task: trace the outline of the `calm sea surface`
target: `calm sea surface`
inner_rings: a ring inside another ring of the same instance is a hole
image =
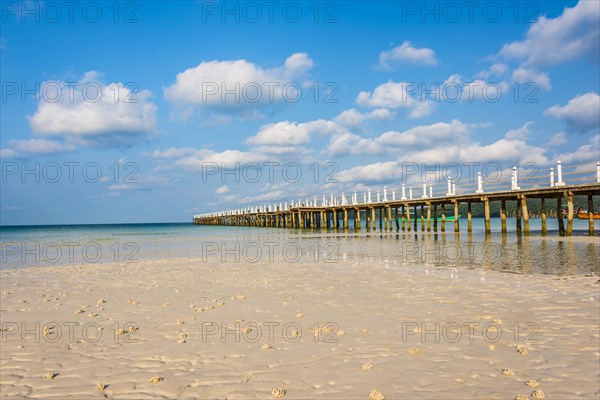
[[[417,232],[349,230],[308,230],[272,228],[197,226],[190,223],[85,225],[21,226],[0,227],[0,269],[32,267],[36,266],[94,264],[116,262],[124,264],[153,259],[196,258],[199,266],[210,263],[222,265],[237,262],[248,262],[258,266],[266,261],[294,264],[318,263],[325,266],[329,263],[379,263],[390,267],[406,265],[433,266],[437,268],[490,269],[512,273],[581,274],[598,274],[600,269],[600,237],[588,238],[587,233],[588,221],[574,220],[574,239],[559,240],[556,220],[548,219],[548,240],[540,236],[540,220],[530,220],[531,237],[516,238],[514,218],[508,220],[508,235],[501,236],[499,219],[492,219],[492,236],[485,239],[483,219],[474,218],[472,235],[466,233],[467,219],[460,219],[461,233],[457,236],[453,231],[453,222],[447,223],[446,234],[421,232],[420,225]],[[600,231],[600,221],[595,221],[596,236]]]

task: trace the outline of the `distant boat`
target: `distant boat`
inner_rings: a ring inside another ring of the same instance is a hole
[[[581,219],[585,219],[585,220],[589,219],[589,212],[586,210],[579,210],[578,213],[578,218]],[[600,211],[597,211],[593,213],[593,219],[600,219]]]
[[[454,215],[450,215],[445,217],[445,221],[448,222],[453,222],[455,218],[454,219]],[[443,217],[439,216],[436,218],[431,218],[432,221],[437,220],[435,221],[441,222]],[[410,213],[410,217],[412,221],[413,220],[415,219],[414,215]],[[405,219],[404,217],[399,217],[398,220],[401,221]],[[424,216],[424,221],[428,221],[428,218]],[[458,216],[459,220],[461,218],[461,214],[459,214]],[[415,218],[420,221],[420,217]]]

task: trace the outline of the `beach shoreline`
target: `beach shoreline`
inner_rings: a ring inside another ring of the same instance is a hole
[[[110,264],[26,268],[0,271],[2,300],[1,390],[3,398],[158,398],[273,398],[273,389],[285,390],[284,398],[367,398],[374,388],[389,398],[511,398],[541,390],[550,398],[598,398],[599,364],[598,276],[573,275],[509,274],[485,269],[443,268],[430,265],[392,264],[375,259],[371,263],[348,260],[332,263],[287,263],[280,259],[257,263],[207,262],[195,257]],[[535,379],[540,386],[525,385]]]

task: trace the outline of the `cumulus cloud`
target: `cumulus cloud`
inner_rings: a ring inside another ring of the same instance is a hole
[[[254,112],[258,108],[282,103],[286,101],[292,103],[297,101],[297,96],[302,90],[303,79],[314,65],[313,60],[305,53],[296,53],[289,56],[282,66],[270,69],[262,67],[244,59],[220,61],[205,61],[178,74],[174,83],[164,89],[164,95],[168,101],[178,106],[215,112],[244,114],[256,117],[261,115]],[[185,113],[191,115],[189,110]]]
[[[431,115],[439,103],[450,103],[483,101],[494,102],[498,101],[502,98],[502,94],[509,90],[509,83],[504,81],[496,82],[490,82],[483,79],[466,80],[461,74],[452,74],[442,82],[397,82],[389,81],[378,86],[371,92],[361,90],[356,99],[357,103],[365,107],[378,107],[385,110],[405,108],[409,110],[409,118],[421,118]]]
[[[408,107],[413,104],[414,101],[406,89],[410,87],[410,83],[402,82],[397,83],[392,81],[377,86],[373,92],[361,91],[356,99],[357,103],[363,106],[370,107],[378,107],[393,108]]]
[[[387,162],[378,162],[360,166],[353,167],[340,172],[338,176],[339,181],[343,183],[360,182],[368,183],[385,181],[401,177],[401,170],[397,161],[389,161]]]
[[[503,138],[489,144],[482,144],[472,139],[467,141],[441,146],[412,153],[411,157],[416,160],[422,160],[426,162],[490,162],[488,161],[532,162],[543,165],[549,162],[545,154],[546,149],[528,144],[526,140],[532,122],[527,122],[522,127],[508,131]]]
[[[331,134],[342,131],[345,129],[333,121],[321,119],[302,123],[286,121],[271,124],[263,125],[256,134],[247,138],[246,143],[251,146],[253,151],[258,153],[283,155],[284,154],[299,154],[308,153],[310,150],[306,147],[312,140],[311,136],[316,133],[321,134]]]
[[[393,114],[389,109],[378,108],[364,113],[351,109],[345,110],[330,120],[326,119],[321,119],[304,122],[284,121],[262,125],[255,134],[248,137],[244,142],[250,147],[249,151],[227,150],[219,152],[208,149],[197,149],[192,147],[170,148],[155,151],[149,155],[153,158],[189,170],[201,170],[203,166],[209,163],[219,164],[224,163],[230,166],[241,163],[281,160],[309,156],[315,149],[309,145],[313,142],[313,136],[343,138],[346,134],[351,135],[350,128],[360,130],[364,122],[368,120],[380,120],[390,118]]]
[[[411,92],[414,84],[403,82],[397,82],[389,81],[378,86],[371,92],[361,91],[355,100],[358,104],[366,107],[391,109],[406,108],[410,109],[409,118],[418,118],[430,115],[434,107],[434,103],[428,100],[421,101],[415,98]]]
[[[380,154],[384,152],[384,149],[374,139],[364,138],[356,134],[349,132],[345,132],[340,134],[332,136],[329,144],[327,148],[328,152],[333,156],[343,156],[353,154]]]
[[[526,143],[532,121],[518,128],[510,130],[501,138],[488,144],[483,144],[475,140],[472,135],[474,126],[482,125],[468,125],[456,120],[449,123],[440,123],[424,126],[416,127],[401,133],[397,132],[387,132],[375,139],[365,139],[357,136],[344,138],[347,153],[357,148],[362,152],[372,150],[383,152],[389,151],[393,154],[403,154],[399,159],[356,166],[342,171],[338,175],[340,181],[346,183],[367,184],[397,180],[402,176],[402,162],[430,163],[467,162],[533,162],[542,165],[548,165],[549,161],[546,155],[547,149]],[[338,150],[342,148],[342,143],[336,144]]]
[[[151,155],[153,158],[162,159],[179,158],[189,156],[195,154],[198,150],[194,148],[190,147],[184,148],[170,148],[163,150],[155,150]]]
[[[365,121],[372,120],[382,120],[390,118],[393,114],[390,110],[380,108],[364,113],[351,109],[345,110],[331,120],[321,119],[301,123],[286,121],[278,122],[261,126],[256,134],[247,138],[246,143],[257,153],[276,155],[307,154],[311,151],[308,146],[312,141],[314,135],[328,135],[337,137],[349,134],[350,129],[361,130]]]
[[[598,22],[600,18],[600,2],[583,0],[572,8],[566,7],[561,15],[555,18],[548,18],[543,16],[529,28],[525,40],[517,41],[504,45],[499,54],[508,59],[522,60],[528,66],[554,65],[583,57],[587,57],[598,63],[600,43],[600,26]]]
[[[427,116],[431,114],[435,107],[435,103],[431,101],[423,101],[419,102],[415,102],[409,114],[409,118],[422,118]]]
[[[280,190],[270,191],[256,195],[242,197],[238,200],[235,201],[240,203],[238,204],[251,204],[261,202],[278,201],[289,196],[289,192],[285,192]]]
[[[497,101],[500,96],[508,90],[508,84],[505,82],[490,82],[482,79],[466,80],[459,74],[453,74],[446,79],[441,87],[443,91],[437,95],[440,100],[446,100],[454,102],[455,98],[464,102],[473,102],[478,100],[491,101]]]
[[[509,140],[526,140],[530,132],[530,128],[534,123],[531,121],[529,121],[524,123],[524,125],[518,128],[509,130],[505,135],[505,138]]]
[[[544,115],[549,115],[563,120],[569,129],[576,131],[583,132],[600,127],[600,96],[592,91],[583,95],[579,95],[572,99],[564,106],[556,105],[549,108],[544,111]]]
[[[299,188],[297,184],[290,182],[283,182],[277,183],[269,182],[260,188],[254,188],[252,195],[245,195],[237,189],[235,194],[231,194],[229,191],[221,192],[219,187],[215,192],[216,201],[206,203],[206,206],[221,206],[225,203],[230,203],[235,207],[242,205],[252,205],[280,203],[291,201],[290,197],[293,196],[297,198],[294,201],[299,198],[304,198],[305,196],[312,195],[318,190],[315,185],[304,185]]]
[[[91,71],[84,74],[82,78],[75,84],[59,81],[46,81],[41,86],[38,109],[33,116],[28,116],[29,123],[36,136],[50,137],[62,140],[71,144],[106,147],[126,146],[140,141],[156,130],[156,106],[147,99],[152,95],[148,90],[135,91],[133,86],[120,83],[105,84],[101,80],[101,74],[95,71]]]
[[[508,65],[504,63],[498,62],[490,66],[487,70],[479,72],[476,77],[480,77],[484,79],[487,79],[491,77],[497,76],[501,76],[507,73],[510,69]]]
[[[0,158],[5,159],[10,158],[14,158],[18,156],[18,154],[14,149],[8,148],[4,148],[0,149]]]
[[[170,148],[162,151],[158,150],[154,151],[151,156],[156,159],[171,160],[175,165],[190,171],[201,171],[206,168],[219,167],[224,164],[227,168],[233,168],[239,163],[240,165],[253,162],[258,162],[267,160],[266,155],[252,152],[245,152],[237,150],[226,150],[221,152],[217,152],[209,149],[181,148]]]
[[[333,120],[334,122],[340,125],[350,129],[359,129],[365,121],[370,120],[384,120],[393,117],[393,112],[385,108],[378,108],[366,113],[362,113],[353,108],[352,109],[344,110],[337,116]]]
[[[391,69],[394,64],[404,63],[408,63],[429,66],[436,66],[438,63],[434,50],[427,48],[420,48],[414,47],[410,41],[405,41],[400,45],[388,51],[381,52],[379,56],[379,66],[385,69]]]
[[[47,154],[63,153],[75,150],[75,146],[73,144],[63,143],[57,141],[44,139],[30,139],[28,140],[14,140],[10,141],[10,145],[15,149],[19,151],[28,153]]]
[[[220,152],[216,152],[209,150],[199,150],[196,154],[176,160],[175,164],[190,170],[199,170],[202,168],[202,164],[211,163],[220,165],[223,164],[230,166],[232,166],[238,163],[242,164],[261,161],[265,161],[267,157],[261,154],[236,150],[227,150]]]
[[[538,87],[545,90],[551,90],[551,84],[550,79],[547,73],[539,72],[532,69],[520,68],[514,70],[512,74],[512,80],[522,84],[531,82],[537,84]]]
[[[581,146],[573,152],[565,153],[561,154],[556,157],[557,160],[560,160],[565,163],[575,162],[579,163],[587,161],[596,161],[599,159],[600,149],[600,135],[595,135],[590,139],[589,143]]]
[[[424,147],[442,143],[448,141],[454,142],[461,141],[470,135],[473,125],[466,124],[454,118],[450,123],[440,122],[429,125],[418,126],[403,132],[390,131],[382,134],[378,140],[383,146],[402,147]]]
[[[448,123],[440,122],[429,125],[416,126],[403,132],[391,131],[386,132],[375,138],[364,138],[358,135],[347,132],[343,134],[332,136],[328,149],[331,155],[336,156],[341,156],[351,154],[375,154],[396,153],[400,151],[414,151],[415,149],[432,146],[436,146],[446,143],[451,143],[462,142],[464,138],[469,137],[471,130],[475,125],[466,124],[456,119]]]
[[[341,125],[350,128],[356,128],[360,127],[363,123],[365,119],[365,115],[353,108],[346,110],[342,111],[338,116],[336,116],[334,120]]]
[[[309,57],[307,53],[294,53],[285,60],[283,74],[288,77],[292,77],[300,75],[313,68],[314,64],[313,60]]]
[[[494,58],[503,60],[495,63],[487,70],[479,72],[476,76],[485,79],[492,77],[501,77],[509,73],[513,69],[510,75],[510,82],[503,82],[503,89],[514,82],[521,84],[534,83],[541,89],[548,91],[552,89],[551,79],[547,72],[540,71],[541,68],[584,58],[596,64],[600,63],[600,26],[597,22],[600,18],[600,3],[596,1],[589,1],[581,0],[573,8],[565,7],[561,15],[554,18],[542,16],[528,28],[525,39],[505,44]],[[510,67],[504,62],[515,61],[517,66]]]
[[[564,132],[560,132],[556,134],[555,134],[548,143],[549,146],[561,146],[567,143],[567,138]]]
[[[260,128],[257,134],[248,138],[246,141],[249,145],[289,145],[293,146],[306,144],[310,142],[310,125],[306,123],[300,123],[285,121],[264,125]]]

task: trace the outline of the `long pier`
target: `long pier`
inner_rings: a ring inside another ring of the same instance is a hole
[[[476,187],[464,187],[461,193],[457,193],[456,183],[448,177],[446,193],[434,193],[433,186],[423,181],[420,196],[415,197],[415,188],[403,184],[398,194],[395,188],[389,193],[386,187],[373,198],[371,190],[364,192],[362,202],[355,191],[348,199],[345,194],[338,196],[323,197],[319,206],[316,197],[311,200],[260,206],[194,215],[193,222],[200,225],[221,225],[292,228],[332,228],[360,230],[364,217],[366,230],[376,230],[378,214],[380,230],[413,231],[421,231],[445,232],[447,223],[452,223],[454,232],[460,231],[459,205],[467,204],[468,233],[472,232],[472,203],[482,203],[484,208],[485,232],[491,234],[490,203],[500,202],[501,233],[507,233],[507,202],[516,201],[516,231],[518,235],[530,233],[527,199],[541,199],[541,231],[544,236],[547,230],[548,207],[554,207],[560,236],[571,236],[573,231],[574,207],[574,196],[587,196],[589,235],[594,236],[594,219],[593,196],[600,196],[600,163],[573,165],[566,171],[559,160],[555,171],[550,169],[549,179],[543,187],[539,178],[519,180],[517,168],[513,167],[509,188],[502,188],[508,181],[498,180],[484,187],[482,175],[478,173]],[[566,215],[566,227],[563,215],[563,203],[566,199],[567,206]],[[566,175],[573,184],[568,184],[562,179]],[[531,188],[522,188],[521,184],[531,184]],[[446,215],[447,209],[451,211],[450,218]]]

